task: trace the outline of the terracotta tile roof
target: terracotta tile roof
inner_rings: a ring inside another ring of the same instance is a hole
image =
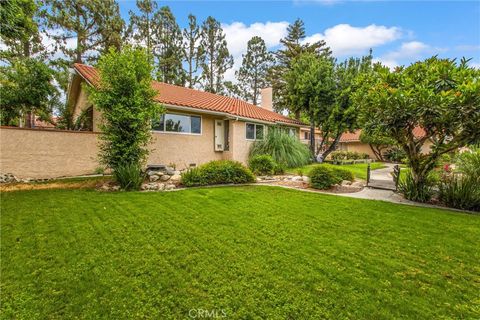
[[[352,133],[350,132],[344,133],[341,137],[339,142],[356,142],[360,141],[360,138],[361,130],[356,130],[356,131]],[[413,131],[414,136],[417,138],[424,137],[425,133],[424,129],[420,127],[415,127]]]
[[[178,106],[188,107],[201,110],[220,112],[239,117],[275,123],[276,122],[287,124],[300,125],[304,126],[305,124],[299,121],[284,116],[275,112],[264,109],[236,98],[227,97],[198,90],[191,89],[155,81],[152,81],[152,87],[159,93],[154,99],[160,103]],[[77,72],[92,85],[98,85],[99,81],[99,76],[97,70],[93,67],[77,63],[73,65]]]

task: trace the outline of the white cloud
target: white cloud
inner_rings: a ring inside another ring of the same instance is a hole
[[[342,56],[350,54],[360,54],[366,52],[368,49],[380,46],[398,39],[403,35],[399,27],[393,27],[379,26],[374,24],[364,27],[355,27],[348,24],[339,24],[325,30],[324,33],[317,33],[310,36],[305,39],[304,42],[312,43],[323,39],[332,50],[335,56]]]
[[[248,41],[254,36],[260,36],[265,42],[268,50],[271,50],[280,44],[280,39],[286,36],[289,23],[284,21],[279,22],[268,22],[264,23],[258,22],[252,24],[248,26],[241,22],[234,22],[230,24],[222,24],[222,27],[225,33],[228,47],[230,54],[232,54],[234,59],[234,67],[226,72],[225,76],[225,80],[231,81],[235,81],[235,72],[240,67],[242,59],[242,54],[246,52]]]
[[[469,65],[474,68],[477,69],[479,69],[480,71],[480,62],[470,62]]]
[[[403,61],[408,61],[417,60],[429,54],[446,50],[441,48],[436,48],[419,41],[411,41],[409,42],[404,42],[397,50],[391,51],[380,57],[375,59],[378,61],[392,69],[397,66],[401,65]]]

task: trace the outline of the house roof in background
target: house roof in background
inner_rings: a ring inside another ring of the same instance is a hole
[[[354,132],[349,132],[342,134],[342,135],[339,142],[345,143],[352,142],[356,142],[360,141],[360,135],[362,131],[363,130],[357,130]],[[419,138],[425,136],[425,132],[423,128],[419,127],[416,127],[413,129],[413,133],[416,138]]]
[[[289,118],[277,113],[249,103],[239,99],[228,97],[193,89],[183,87],[164,83],[156,81],[152,81],[152,86],[158,93],[155,99],[158,102],[164,104],[191,108],[201,110],[219,112],[233,116],[275,123],[289,124],[291,125],[304,126],[305,124],[297,120]],[[93,67],[87,65],[76,63],[73,68],[86,80],[92,85],[96,86],[100,82],[98,71]]]

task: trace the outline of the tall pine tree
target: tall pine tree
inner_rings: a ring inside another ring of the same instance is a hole
[[[185,84],[185,76],[182,65],[183,47],[182,33],[180,28],[177,23],[173,14],[168,6],[163,6],[155,17],[155,31],[158,44],[154,51],[154,54],[157,59],[157,79],[164,82],[172,84],[181,85]]]
[[[157,13],[157,3],[150,0],[137,0],[136,3],[139,13],[139,15],[132,11],[129,12],[130,20],[126,34],[130,41],[131,42],[136,44],[145,46],[149,54],[153,57],[153,49],[159,44],[154,31],[155,25],[155,16]]]
[[[226,71],[233,66],[233,58],[230,54],[227,47],[227,43],[225,39],[225,35],[219,22],[209,15],[206,21],[202,24],[201,33],[201,49],[204,54],[202,55],[200,63],[202,70],[202,85],[205,91],[216,93],[221,93],[224,91],[223,78]]]
[[[200,41],[201,33],[195,16],[191,14],[188,16],[189,22],[188,27],[183,30],[184,50],[184,56],[186,63],[186,68],[185,72],[186,76],[186,84],[189,88],[193,88],[199,81],[198,70],[199,61],[201,57],[203,52],[200,46]]]
[[[267,73],[273,61],[273,57],[271,53],[268,52],[264,41],[261,37],[255,36],[247,43],[247,52],[243,56],[242,65],[236,73],[236,77],[243,92],[242,97],[246,100],[252,102],[255,106],[257,104],[260,93],[260,89],[267,86]]]
[[[289,25],[287,29],[287,36],[280,40],[282,47],[275,53],[276,63],[269,71],[269,81],[271,82],[274,94],[274,106],[277,111],[287,110],[291,113],[295,114],[296,119],[300,119],[300,113],[296,107],[289,104],[289,100],[287,98],[285,74],[290,70],[293,60],[295,59],[303,53],[313,53],[319,55],[327,55],[332,54],[324,41],[319,41],[312,44],[306,43],[302,43],[306,36],[304,23],[301,19],[297,19],[294,23]]]
[[[114,0],[45,0],[46,7],[43,11],[50,32],[49,36],[55,40],[56,46],[67,57],[70,62],[83,62],[86,60],[94,60],[98,57],[98,53],[103,52],[111,46],[119,48],[121,44],[121,34],[124,26],[124,22],[120,15],[119,6]],[[67,42],[75,38],[75,45],[72,49],[68,46]]]

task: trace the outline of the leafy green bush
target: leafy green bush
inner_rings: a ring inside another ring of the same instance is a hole
[[[239,162],[228,160],[220,160],[218,161],[212,161],[197,168],[190,169],[182,174],[182,184],[188,187],[195,186],[222,184],[231,184],[229,183],[237,184],[254,182],[255,178],[251,171]]]
[[[389,149],[385,154],[385,158],[390,161],[393,162],[402,162],[406,158],[406,154],[404,150],[396,147],[395,148]]]
[[[287,167],[300,167],[309,163],[311,159],[311,155],[308,147],[304,144],[296,137],[290,135],[280,128],[270,127],[268,130],[267,134],[263,140],[259,140],[254,142],[250,150],[250,157],[257,155],[264,155],[266,154],[272,156],[275,162],[283,164]]]
[[[279,175],[284,174],[286,170],[286,166],[284,164],[276,163],[274,169],[274,173],[275,175]]]
[[[141,185],[145,178],[145,174],[142,171],[140,166],[136,163],[130,163],[126,164],[122,164],[116,166],[113,172],[114,179],[119,183],[121,188],[128,191],[133,190],[139,190]]]
[[[351,171],[341,168],[332,168],[332,174],[336,177],[337,177],[342,180],[341,181],[345,180],[352,181],[354,180],[354,175]]]
[[[366,153],[360,153],[359,156],[360,159],[369,159],[370,157],[370,155]]]
[[[269,175],[273,174],[277,165],[273,159],[270,155],[254,155],[256,156],[252,156],[249,160],[249,167],[252,172],[257,175]]]
[[[335,151],[330,154],[330,158],[333,160],[354,160],[365,159],[369,159],[369,155],[366,153],[361,153],[354,151]]]
[[[443,202],[446,205],[450,207],[466,210],[480,211],[480,185],[475,177],[459,174],[453,174],[455,175],[446,176],[439,185],[439,200]]]
[[[469,151],[462,152],[456,157],[455,162],[457,166],[459,171],[470,177],[474,179],[480,180],[480,147],[479,146],[475,147],[471,147]]]
[[[320,189],[328,189],[342,180],[333,174],[332,170],[326,167],[322,166],[317,166],[310,171],[309,175],[310,183],[313,188]]]
[[[343,160],[347,159],[347,153],[343,151],[333,151],[335,152],[331,152],[330,157],[333,160]]]
[[[433,183],[431,178],[427,178],[423,183],[419,184],[415,184],[411,171],[407,171],[405,175],[401,177],[398,187],[400,192],[403,193],[404,197],[409,200],[414,201],[422,202],[426,202],[430,200],[433,194]]]

